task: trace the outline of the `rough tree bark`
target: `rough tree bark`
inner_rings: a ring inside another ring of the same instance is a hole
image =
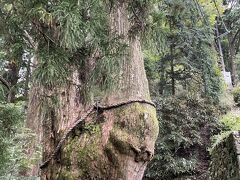
[[[119,180],[135,180],[142,179],[143,174],[147,164],[152,158],[154,151],[154,146],[158,132],[158,124],[154,107],[150,105],[142,103],[132,103],[120,107],[93,114],[86,121],[84,126],[76,129],[66,140],[56,158],[51,160],[49,164],[41,170],[41,180],[68,179],[80,179],[84,180],[88,179]],[[119,76],[118,75],[119,87],[114,89],[103,99],[101,103],[109,105],[120,102],[137,99],[150,100],[147,78],[145,72],[139,36],[133,34],[129,35],[131,24],[128,18],[127,2],[122,1],[118,1],[114,7],[110,16],[110,22],[113,31],[124,37],[124,40],[129,46],[122,57],[122,63]],[[81,116],[88,107],[80,104],[78,89],[72,84],[79,84],[76,71],[71,79],[73,83],[69,83],[66,87],[57,88],[55,93],[58,99],[58,105],[51,104],[49,100],[45,118],[43,120],[43,160],[46,160],[54,150],[63,133],[70,127],[73,122]],[[51,92],[47,97],[52,97]]]
[[[38,176],[39,174],[39,168],[40,158],[38,153],[37,155],[37,151],[39,152],[41,147],[42,131],[41,121],[42,117],[41,112],[40,106],[41,107],[40,103],[42,98],[40,94],[43,94],[43,90],[41,87],[37,86],[33,86],[30,91],[29,94],[29,100],[28,105],[27,118],[25,127],[29,129],[33,135],[34,136],[28,137],[29,142],[27,146],[25,148],[25,153],[29,161],[28,169],[23,169],[20,171],[20,175],[25,176]]]
[[[26,80],[25,89],[24,96],[28,96],[27,113],[25,127],[29,130],[30,130],[33,135],[34,136],[28,137],[29,142],[25,148],[25,153],[28,159],[29,165],[28,164],[28,169],[22,169],[19,174],[23,176],[39,176],[39,167],[41,156],[40,158],[39,152],[41,147],[42,135],[42,121],[43,117],[41,113],[41,103],[44,96],[46,92],[46,90],[35,82],[32,83],[31,87],[29,92],[28,93],[29,80],[31,72],[31,71],[35,70],[30,68],[30,66],[31,62],[35,68],[38,63],[38,47],[37,43],[33,42],[33,41],[29,34],[29,36],[32,42],[35,46],[34,47],[34,54],[32,58],[28,60],[27,75]]]

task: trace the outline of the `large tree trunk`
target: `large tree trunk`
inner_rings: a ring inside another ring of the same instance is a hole
[[[41,108],[41,104],[42,95],[44,91],[42,87],[37,86],[33,86],[30,91],[29,94],[29,100],[28,105],[27,118],[25,127],[29,130],[30,130],[32,134],[33,135],[28,137],[28,143],[26,147],[25,148],[25,152],[28,159],[28,167],[27,169],[23,169],[20,171],[20,175],[25,176],[38,176],[39,174],[39,166],[40,160],[41,158],[39,153],[41,149],[42,131],[42,124],[41,120],[42,118],[41,111],[40,106]]]
[[[39,176],[40,172],[39,170],[39,166],[41,158],[41,156],[39,153],[41,150],[42,132],[43,134],[42,127],[42,122],[43,116],[41,108],[45,94],[47,92],[45,88],[41,87],[38,83],[34,82],[32,84],[29,93],[28,92],[29,81],[30,81],[29,77],[34,68],[32,69],[30,68],[30,64],[33,63],[33,66],[36,67],[38,63],[38,53],[37,48],[38,50],[37,44],[34,49],[34,54],[33,58],[28,60],[27,75],[26,80],[25,89],[24,96],[28,96],[28,100],[27,109],[27,113],[25,127],[29,130],[30,130],[32,134],[33,135],[28,137],[28,143],[26,147],[25,148],[25,152],[26,156],[28,159],[28,167],[27,169],[23,169],[20,171],[20,175],[25,176]]]
[[[154,151],[154,146],[158,132],[158,124],[154,107],[146,103],[139,103],[135,102],[130,104],[93,114],[86,121],[83,127],[76,129],[66,140],[59,152],[57,158],[52,159],[42,170],[41,179],[45,180],[64,179],[95,179],[118,180],[122,179],[131,180],[136,180],[141,179],[147,164],[152,158]],[[113,31],[120,35],[123,35],[125,43],[129,46],[122,57],[122,64],[120,68],[120,73],[117,79],[119,86],[111,91],[101,102],[108,105],[133,100],[150,100],[148,85],[144,68],[143,58],[141,49],[140,40],[136,35],[129,36],[129,32],[131,25],[128,19],[127,3],[121,1],[114,7],[110,17],[110,23]],[[49,105],[43,124],[43,160],[47,159],[55,149],[57,143],[75,120],[81,116],[88,107],[82,105],[75,86],[70,84],[68,86],[57,89],[57,96],[59,100],[58,106],[53,105]],[[79,82],[73,78],[74,84]],[[77,75],[72,76],[77,78]]]

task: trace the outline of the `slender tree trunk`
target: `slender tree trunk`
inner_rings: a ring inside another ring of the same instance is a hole
[[[232,75],[231,73],[233,86],[235,86],[237,83],[237,78],[238,80],[237,75],[237,69],[236,60],[236,56],[235,52],[234,47],[230,47],[229,52],[229,60],[231,65],[231,69]]]
[[[219,35],[220,35],[219,32],[219,31],[217,23],[216,24],[216,30],[217,40],[217,44],[219,52],[220,62],[221,60],[221,65],[223,73],[225,73],[225,67],[224,58],[223,54],[222,47]]]
[[[41,180],[68,179],[80,179],[85,180],[89,179],[116,180],[135,180],[142,179],[143,174],[147,164],[152,158],[154,151],[154,146],[158,132],[158,124],[154,107],[150,105],[142,103],[132,103],[120,107],[93,114],[86,121],[84,126],[80,129],[76,129],[67,139],[61,148],[57,158],[51,160],[49,164],[42,169]],[[127,2],[122,1],[118,1],[116,6],[114,7],[110,16],[110,22],[113,31],[124,37],[125,43],[129,46],[122,57],[122,64],[120,68],[120,73],[117,79],[119,86],[111,91],[101,102],[108,105],[130,100],[150,100],[147,78],[145,73],[143,59],[139,37],[133,35],[129,36],[129,31],[131,27],[128,17]],[[43,160],[45,160],[51,155],[62,136],[75,120],[79,118],[87,107],[83,107],[80,101],[76,87],[69,85],[55,90],[59,101],[58,105],[52,104],[50,100],[47,102],[48,106],[43,123]],[[72,79],[77,76],[73,75]]]
[[[172,56],[171,63],[171,85],[172,95],[175,95],[175,84],[174,71],[174,61],[173,63],[174,60]]]
[[[170,46],[170,57],[171,57],[170,61],[171,73],[170,72],[171,76],[171,87],[172,95],[175,95],[175,85],[174,70],[174,43],[175,43],[173,39],[172,40]],[[174,21],[175,20],[171,19],[169,21],[169,26],[171,34],[173,34],[173,27]]]
[[[14,102],[16,94],[16,87],[19,77],[19,72],[20,68],[16,63],[14,60],[13,61],[9,63],[8,68],[9,66],[9,71],[7,73],[7,80],[9,83],[11,87],[8,94],[8,102]]]
[[[236,51],[233,43],[232,42],[233,36],[231,32],[228,36],[229,48],[229,60],[231,67],[230,66],[231,70],[231,73],[233,86],[235,86],[236,85],[238,80],[237,73],[236,57]]]
[[[160,63],[160,77],[159,90],[159,94],[162,95],[164,94],[165,84],[166,86],[165,73],[165,69],[164,65],[165,61],[161,60]]]
[[[175,85],[174,70],[174,58],[173,49],[173,45],[170,45],[170,54],[171,60],[170,60],[171,74],[170,72],[171,76],[171,87],[172,95],[175,95]]]
[[[24,91],[24,97],[27,99],[28,96],[29,86],[31,71],[30,64],[31,66],[31,57],[28,57],[27,65],[25,78]]]

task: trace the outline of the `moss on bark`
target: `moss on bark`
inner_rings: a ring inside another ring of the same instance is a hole
[[[93,178],[102,179],[130,179],[129,174],[133,171],[139,171],[142,167],[143,164],[151,159],[154,151],[154,143],[157,137],[158,131],[158,123],[156,117],[155,109],[148,105],[135,103],[124,107],[118,108],[104,113],[104,122],[100,122],[96,119],[95,123],[86,124],[83,134],[79,136],[70,137],[62,149],[60,161],[61,165],[57,169],[51,171],[56,173],[54,173],[51,178],[54,179],[95,179]],[[107,128],[103,129],[110,120],[114,122]],[[136,169],[134,170],[128,164],[133,164]],[[109,131],[107,137],[102,136],[107,131]],[[107,138],[106,144],[104,143],[105,139],[103,138]],[[142,165],[138,165],[139,161]]]

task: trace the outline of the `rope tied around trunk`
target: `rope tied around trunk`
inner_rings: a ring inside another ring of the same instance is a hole
[[[84,122],[87,117],[92,113],[95,111],[97,112],[100,111],[108,110],[116,108],[133,103],[142,103],[150,105],[156,108],[156,106],[153,102],[146,100],[130,100],[128,101],[122,102],[109,105],[101,105],[97,103],[94,104],[90,106],[86,112],[82,115],[80,119],[76,120],[70,128],[65,132],[55,149],[47,159],[40,165],[40,169],[41,169],[45,168],[54,157],[56,157],[57,154],[64,142],[67,138],[68,136],[74,129],[76,127],[82,122]]]

